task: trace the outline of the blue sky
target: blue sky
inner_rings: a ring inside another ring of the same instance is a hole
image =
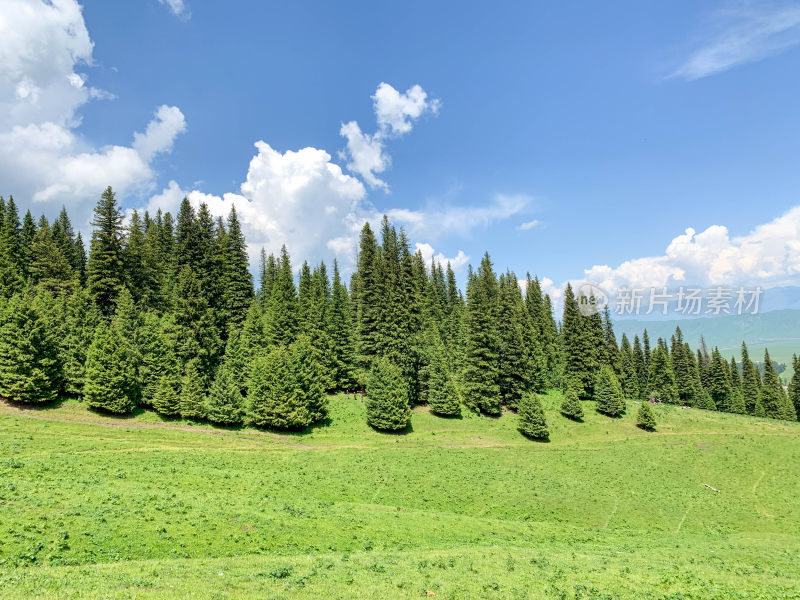
[[[352,256],[354,233],[362,221],[390,210],[428,254],[477,259],[488,249],[498,267],[532,271],[560,286],[566,280],[587,278],[612,286],[673,282],[797,284],[800,252],[792,243],[800,229],[800,167],[800,3],[685,2],[541,3],[207,2],[192,0],[117,2],[60,0],[7,0],[0,13],[17,38],[0,55],[0,106],[13,116],[0,123],[0,180],[24,207],[54,215],[63,203],[83,226],[104,182],[118,186],[125,207],[173,208],[184,193],[223,214],[233,202],[244,216],[252,252],[286,242],[299,260]],[[384,171],[358,170],[340,128],[352,120],[380,152]],[[393,91],[381,124],[373,96],[383,82]],[[419,85],[426,96],[416,106],[403,93]],[[308,190],[296,193],[297,182],[287,170],[306,180]],[[285,153],[305,148],[318,151],[299,158]],[[70,181],[77,171],[85,180],[63,185],[57,175]],[[75,73],[81,84],[63,84]],[[370,176],[386,184],[370,186]]]

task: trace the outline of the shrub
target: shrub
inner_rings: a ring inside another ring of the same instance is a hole
[[[367,420],[368,424],[376,429],[394,431],[401,430],[407,427],[410,419],[410,408],[408,402],[408,390],[400,369],[385,358],[379,358],[374,361],[366,385],[367,396],[366,400]]]
[[[642,401],[637,414],[637,426],[648,431],[653,431],[656,426],[656,420],[652,409],[650,406],[648,401]]]
[[[547,439],[549,436],[549,432],[544,414],[538,394],[534,392],[526,392],[520,399],[518,406],[518,428],[520,432],[529,437],[537,439]]]

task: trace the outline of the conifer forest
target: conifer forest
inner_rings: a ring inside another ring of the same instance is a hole
[[[62,397],[80,398],[90,409],[122,415],[144,406],[166,417],[182,417],[222,425],[297,430],[326,424],[328,393],[362,393],[369,425],[381,431],[407,428],[413,407],[426,404],[435,415],[454,416],[462,411],[499,417],[505,409],[520,413],[520,431],[535,438],[548,438],[548,428],[536,396],[555,389],[566,392],[564,415],[577,416],[582,401],[593,400],[599,413],[618,418],[632,401],[649,401],[795,422],[800,411],[800,368],[785,388],[767,351],[761,363],[753,362],[743,342],[740,356],[725,357],[717,348],[690,348],[678,328],[670,339],[650,340],[646,329],[632,339],[616,337],[608,308],[585,316],[570,285],[565,290],[562,314],[555,315],[551,300],[531,273],[497,272],[488,253],[468,272],[465,291],[459,288],[450,264],[425,263],[420,252],[411,253],[407,236],[385,217],[375,228],[367,222],[361,231],[355,270],[347,282],[336,263],[301,264],[298,273],[285,246],[278,256],[261,253],[255,286],[244,237],[234,207],[226,219],[212,217],[205,203],[196,208],[185,198],[177,215],[132,212],[126,220],[111,187],[97,201],[87,250],[64,208],[54,221],[27,213],[20,219],[13,197],[0,201],[0,293],[0,395],[16,403],[48,403]],[[657,428],[650,414],[647,429]]]

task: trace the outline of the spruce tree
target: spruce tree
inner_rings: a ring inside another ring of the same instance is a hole
[[[394,431],[405,429],[409,425],[411,415],[409,406],[407,385],[403,378],[400,368],[390,362],[385,358],[378,358],[373,361],[366,388],[367,395],[366,400],[367,423],[372,427],[379,430]]]
[[[671,339],[671,348],[670,355],[671,363],[676,383],[676,389],[680,403],[687,406],[691,406],[695,404],[694,392],[695,392],[693,368],[694,359],[687,353],[681,329],[677,327],[675,333]]]
[[[549,432],[539,396],[534,392],[526,392],[520,399],[517,413],[518,421],[518,428],[521,433],[530,438],[547,440],[549,437]]]
[[[651,350],[648,332],[645,328],[643,331],[642,343],[643,345],[643,351],[644,365],[647,371],[647,375],[649,375],[650,370]]]
[[[312,421],[312,415],[304,399],[297,392],[297,383],[293,374],[290,351],[285,346],[277,346],[270,353],[257,356],[253,362],[248,386],[247,409],[248,421],[258,427],[270,427],[282,429],[297,429],[307,427]]]
[[[142,317],[137,342],[140,358],[138,362],[138,375],[141,393],[141,403],[147,406],[153,406],[153,400],[162,375],[169,371],[174,371],[180,375],[177,357],[175,353],[175,329],[173,320],[167,314],[162,320],[154,311],[148,311]]]
[[[426,389],[426,400],[433,413],[444,416],[455,416],[460,415],[460,400],[457,387],[447,368],[444,345],[438,333],[435,329],[428,334],[429,344],[425,353],[427,364],[425,381]]]
[[[748,414],[755,414],[756,404],[760,394],[760,381],[758,371],[749,356],[748,350],[744,340],[741,347],[742,365],[742,392],[744,399],[746,410]]]
[[[575,298],[571,285],[567,284],[564,297],[564,308],[562,322],[562,344],[564,355],[564,383],[572,382],[580,386],[578,390],[580,398],[593,398],[596,371],[600,365],[600,358],[605,346],[605,339],[602,328],[602,321],[598,314],[588,318],[580,312],[578,299]]]
[[[35,235],[31,248],[29,271],[29,279],[30,283],[48,291],[55,296],[69,294],[77,282],[78,278],[70,265],[69,260],[63,253],[53,236],[51,228],[44,220]]]
[[[310,309],[312,290],[311,292],[312,282],[311,270],[307,261],[303,261],[300,271],[298,283],[297,318],[299,331],[306,333],[308,329],[309,313]]]
[[[677,404],[679,399],[676,387],[674,375],[670,361],[666,351],[660,345],[651,353],[648,377],[648,396],[670,404]]]
[[[188,266],[184,265],[179,272],[172,301],[174,322],[176,331],[176,353],[183,364],[195,358],[199,359],[198,367],[203,378],[209,380],[213,375],[223,346],[216,329],[214,313],[201,290],[201,283],[197,276]]]
[[[19,256],[19,262],[22,278],[24,279],[28,277],[31,254],[31,249],[36,231],[36,224],[29,209],[25,214],[19,236],[20,243]]]
[[[288,346],[295,339],[298,325],[297,316],[297,298],[289,254],[284,245],[281,250],[280,264],[272,287],[267,324],[267,334],[272,344],[280,344]]]
[[[598,411],[608,416],[617,417],[623,413],[625,408],[624,400],[620,384],[610,367],[604,365],[600,369],[596,379],[595,392],[596,407]]]
[[[364,224],[360,236],[357,270],[352,279],[351,290],[355,292],[353,301],[355,331],[356,357],[358,367],[364,375],[369,371],[372,359],[377,355],[380,342],[379,328],[380,324],[380,315],[384,282],[381,278],[382,261],[374,234],[368,223]]]
[[[793,374],[789,386],[788,393],[789,399],[793,406],[798,419],[800,419],[800,359],[794,354],[792,358]]]
[[[718,411],[731,412],[731,404],[732,388],[727,369],[727,363],[722,357],[718,349],[715,348],[712,353],[708,376],[708,390],[716,406]]]
[[[561,413],[565,416],[573,420],[582,420],[584,414],[578,395],[577,385],[568,385],[560,408]]]
[[[234,378],[230,369],[223,363],[218,369],[215,377],[209,389],[205,407],[205,415],[208,421],[215,424],[227,426],[239,425],[243,423],[245,414],[244,405],[244,399],[241,394],[239,384]]]
[[[624,397],[632,400],[640,398],[638,373],[635,361],[635,356],[628,339],[626,335],[623,333],[620,352],[620,382],[622,386]]]
[[[125,269],[125,281],[136,303],[145,306],[154,306],[159,292],[157,274],[153,269],[153,265],[147,256],[146,237],[144,227],[138,211],[134,210],[127,228],[128,232],[127,241],[123,253],[123,261]]]
[[[61,370],[58,358],[58,348],[50,328],[42,304],[48,299],[35,299],[27,295],[13,295],[2,310],[2,321],[0,325],[0,395],[17,402],[28,403],[40,403],[54,401],[58,396],[61,379]]]
[[[313,424],[324,421],[328,414],[327,399],[323,382],[327,378],[319,361],[310,337],[306,335],[301,335],[289,346],[289,365],[294,389],[293,393],[297,402],[305,407],[309,415],[309,422]]]
[[[736,358],[732,356],[730,360],[730,364],[729,369],[731,385],[733,389],[737,389],[741,392],[741,374],[735,359]]]
[[[515,410],[519,399],[530,387],[530,379],[535,367],[530,353],[531,347],[526,342],[526,337],[531,337],[530,329],[526,325],[529,321],[529,317],[526,313],[516,276],[509,272],[499,278],[498,309],[496,323],[497,328],[498,376],[498,383],[504,404]]]
[[[767,349],[765,352],[763,383],[761,391],[761,400],[764,410],[766,416],[770,418],[782,419],[794,421],[797,420],[797,415],[793,404],[787,395],[782,383],[779,378],[775,369],[775,365],[770,358]]]
[[[483,258],[478,272],[469,278],[467,289],[467,302],[465,320],[466,334],[464,364],[461,378],[463,399],[467,408],[476,412],[481,411],[491,415],[499,415],[501,411],[500,387],[498,383],[498,352],[497,313],[498,295],[497,282],[488,253]]]
[[[332,377],[337,390],[353,390],[356,383],[354,370],[355,350],[350,304],[347,289],[341,281],[337,262],[334,260],[334,273],[331,304],[328,314],[328,334],[331,344],[331,361]]]
[[[731,399],[729,408],[729,412],[737,414],[746,414],[746,409],[743,396],[742,391],[740,387],[733,387],[731,393]]]
[[[117,326],[102,321],[96,328],[92,342],[87,353],[87,357],[84,390],[84,397],[89,407],[119,414],[131,413],[136,406],[138,386],[136,368],[130,354],[130,346],[123,338]]]
[[[656,422],[654,413],[648,401],[642,401],[638,410],[636,421],[638,427],[648,431],[654,431],[656,426]]]
[[[167,416],[177,416],[181,414],[181,379],[176,368],[172,368],[162,374],[159,378],[152,400],[152,406],[158,413]]]
[[[197,360],[191,360],[186,365],[181,381],[179,408],[182,417],[188,419],[202,419],[206,417],[206,396]]]
[[[771,359],[767,350],[765,350],[763,379],[760,398],[766,418],[782,419],[787,417],[785,408],[788,403],[783,387],[776,373]]]
[[[269,314],[268,312],[273,286],[277,278],[278,268],[278,264],[273,254],[270,254],[268,258],[265,258],[265,252],[262,247],[261,254],[261,261],[262,265],[260,271],[259,299],[261,307],[265,314]]]
[[[605,305],[601,318],[603,334],[602,362],[610,367],[619,376],[621,372],[621,360],[620,353],[615,335],[608,305]]]
[[[93,338],[94,332],[100,318],[100,314],[93,306],[86,290],[82,287],[76,287],[66,302],[65,313],[64,334],[60,342],[60,358],[63,368],[64,390],[66,394],[77,397],[82,397],[85,373],[87,350]]]
[[[116,298],[124,282],[123,255],[122,243],[123,235],[123,215],[117,203],[114,192],[109,186],[104,192],[94,210],[93,227],[89,260],[87,264],[88,291],[97,307],[104,316],[110,316],[114,310]]]
[[[229,326],[235,326],[243,322],[254,295],[252,279],[249,269],[249,262],[244,238],[235,208],[232,208],[227,221],[227,234],[222,256],[222,300],[226,321]]]
[[[634,365],[636,370],[639,395],[638,397],[642,399],[646,399],[648,394],[647,379],[647,369],[643,351],[639,337],[635,334],[632,353]]]

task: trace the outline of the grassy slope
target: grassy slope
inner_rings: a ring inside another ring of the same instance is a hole
[[[54,408],[26,412],[0,404],[0,597],[251,598],[411,598],[431,594],[445,598],[800,598],[800,477],[800,425],[665,406],[655,407],[660,431],[650,435],[634,427],[632,405],[626,418],[613,421],[588,410],[585,423],[573,423],[557,415],[558,395],[545,398],[552,435],[550,443],[528,442],[515,431],[515,417],[441,419],[421,410],[414,413],[412,431],[404,435],[379,434],[366,428],[361,403],[342,396],[333,399],[331,424],[302,435],[281,435],[250,430],[231,431],[164,421],[150,412],[124,420],[97,415],[71,401]]]

